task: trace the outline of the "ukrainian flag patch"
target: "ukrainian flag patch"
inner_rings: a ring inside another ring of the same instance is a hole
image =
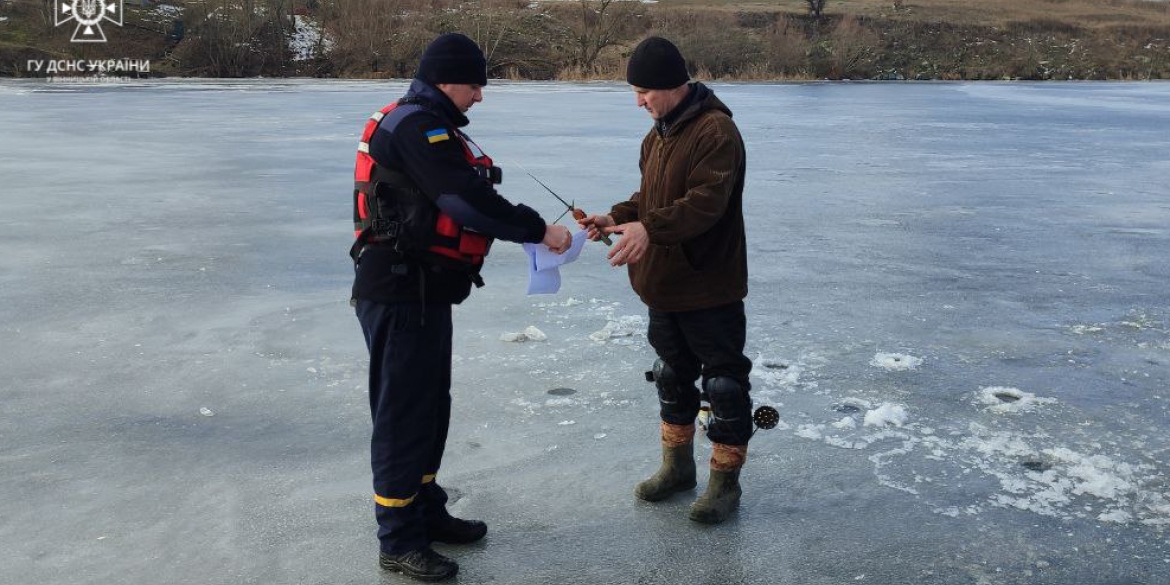
[[[451,139],[446,129],[441,128],[425,132],[428,142],[432,144]]]

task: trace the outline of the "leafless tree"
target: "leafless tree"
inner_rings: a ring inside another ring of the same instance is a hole
[[[197,40],[190,45],[188,56],[210,75],[229,77],[253,75],[265,71],[277,73],[287,54],[288,0],[209,0],[190,13],[191,33]]]
[[[450,28],[460,31],[476,42],[483,50],[490,67],[498,65],[501,49],[508,46],[524,30],[524,13],[527,7],[515,0],[479,0],[461,5],[457,17],[450,22]]]
[[[602,51],[623,41],[629,36],[636,18],[641,15],[641,2],[618,0],[577,0],[576,18],[569,19],[568,25],[574,54],[573,59],[575,65],[583,70],[591,69]]]

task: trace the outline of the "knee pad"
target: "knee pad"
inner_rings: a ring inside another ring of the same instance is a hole
[[[658,359],[654,364],[652,373],[658,392],[661,401],[665,402],[674,403],[679,400],[681,394],[678,376],[674,369],[661,359]]]
[[[659,359],[654,364],[652,373],[659,397],[660,403],[665,404],[676,405],[688,411],[698,409],[700,399],[699,394],[693,383],[683,379],[678,372],[663,360]]]
[[[678,382],[678,377],[676,372],[666,362],[661,359],[657,359],[653,365],[652,371],[653,381],[661,388],[664,386],[675,386]]]
[[[721,376],[707,380],[705,387],[706,397],[716,415],[720,418],[732,420],[742,415],[744,410],[750,418],[751,402],[744,387],[737,381],[729,377]]]

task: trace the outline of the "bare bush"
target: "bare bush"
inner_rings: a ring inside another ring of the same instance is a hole
[[[656,13],[657,33],[673,41],[687,60],[692,72],[704,77],[716,78],[737,75],[741,72],[757,68],[765,60],[763,43],[754,37],[744,34],[728,34],[736,29],[736,18],[734,14],[718,11],[671,10]]]
[[[609,0],[576,0],[576,9],[564,18],[568,29],[569,44],[573,53],[573,65],[583,71],[591,71],[602,51],[627,40],[636,34],[639,22],[645,13],[640,2]]]
[[[866,78],[872,76],[878,47],[881,41],[878,35],[851,17],[845,17],[837,21],[830,32],[822,37],[813,46],[810,52],[810,60],[815,76],[831,79]]]
[[[808,74],[808,57],[812,44],[808,38],[803,25],[785,17],[779,19],[768,31],[765,38],[767,49],[767,59],[770,71],[784,76],[802,76]]]
[[[410,77],[425,45],[433,36],[429,29],[430,17],[426,4],[417,0],[321,0],[318,13],[326,32],[334,42],[330,57],[336,70],[344,74],[383,77]]]
[[[833,65],[838,78],[845,78],[868,77],[873,64],[873,60],[881,41],[879,36],[875,32],[861,24],[856,18],[846,17],[839,21],[829,36],[829,40],[832,45]]]
[[[550,35],[547,15],[542,9],[528,9],[528,3],[520,0],[478,0],[459,4],[455,10],[445,11],[437,20],[438,31],[458,31],[472,38],[483,50],[488,62],[489,74],[494,77],[551,77],[557,68],[556,64],[550,59],[548,41]]]
[[[281,75],[288,60],[287,29],[289,25],[289,2],[285,0],[209,0],[203,4],[191,7],[187,17],[192,24],[189,29],[188,40],[182,45],[178,55],[185,67],[205,75],[219,77],[238,77],[266,74]]]

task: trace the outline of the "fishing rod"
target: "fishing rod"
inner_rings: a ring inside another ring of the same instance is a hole
[[[567,213],[571,213],[575,220],[582,220],[586,217],[586,213],[580,208],[575,206],[575,200],[572,202],[567,202],[553,190],[543,182],[518,163],[515,164],[520,167],[523,172],[557,199],[562,204],[566,206],[567,210],[552,223],[557,223]],[[601,241],[608,246],[612,246],[612,241],[608,235],[603,232],[601,228],[597,228]]]

